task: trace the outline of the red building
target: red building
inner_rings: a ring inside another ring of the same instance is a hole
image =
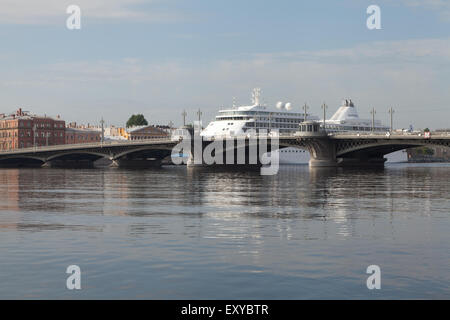
[[[18,109],[16,113],[8,115],[0,114],[0,150],[8,150],[38,146],[57,145],[65,143],[65,121],[59,119],[59,116],[55,119],[45,116],[41,116],[31,115],[27,112],[22,111],[22,109]]]
[[[88,128],[79,128],[67,127],[65,133],[65,143],[68,144],[93,143],[102,141],[101,140],[101,131],[96,130]]]

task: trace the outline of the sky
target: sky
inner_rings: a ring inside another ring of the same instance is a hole
[[[1,0],[0,8],[0,113],[10,113],[20,107],[33,113],[54,116],[59,115],[68,122],[98,124],[102,116],[107,124],[124,125],[131,114],[143,113],[150,123],[181,125],[183,109],[187,111],[189,122],[197,118],[196,111],[201,108],[204,122],[209,122],[222,106],[231,106],[234,96],[238,104],[249,104],[253,87],[261,87],[263,101],[273,107],[278,101],[289,102],[300,111],[304,102],[309,105],[311,114],[322,115],[321,104],[327,103],[329,116],[338,108],[343,98],[352,98],[362,118],[370,118],[370,109],[376,108],[376,118],[388,125],[390,106],[395,110],[394,127],[405,128],[412,124],[417,128],[450,128],[450,0],[276,0],[226,0]],[[69,30],[66,26],[68,5],[78,5],[81,9],[81,30]],[[369,30],[366,25],[368,6],[374,4],[381,8],[381,30]]]

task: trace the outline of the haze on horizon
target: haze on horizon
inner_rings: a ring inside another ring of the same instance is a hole
[[[337,109],[343,98],[352,98],[361,116],[368,119],[371,107],[377,109],[377,118],[388,124],[388,107],[395,108],[395,128],[405,128],[412,124],[417,128],[450,128],[450,0],[376,0],[272,1],[268,2],[231,0],[226,2],[199,0],[85,0],[69,1],[39,0],[31,2],[26,0],[3,0],[0,4],[0,37],[2,44],[0,55],[0,113],[9,113],[20,107],[37,114],[60,115],[68,122],[98,123],[102,116],[110,124],[123,125],[132,113],[143,113],[151,123],[165,124],[172,120],[177,126],[181,124],[181,112],[186,108],[189,122],[197,118],[195,113],[200,107],[205,122],[211,120],[221,106],[230,106],[234,96],[239,104],[249,104],[252,87],[262,87],[262,98],[270,106],[279,101],[290,102],[300,111],[305,101],[310,107],[309,112],[321,116],[321,103],[327,102],[329,116]],[[66,25],[66,7],[75,3],[82,8],[82,30],[67,30]],[[382,30],[368,30],[366,26],[366,8],[372,4],[381,6]]]

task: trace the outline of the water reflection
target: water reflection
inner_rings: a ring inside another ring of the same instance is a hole
[[[313,279],[342,279],[342,269],[354,276],[374,259],[411,278],[418,272],[435,285],[437,273],[449,284],[450,274],[440,269],[449,262],[448,237],[450,226],[448,217],[450,166],[404,166],[391,166],[378,170],[310,169],[306,166],[283,166],[277,176],[261,176],[258,170],[237,170],[172,167],[144,170],[101,169],[87,170],[43,169],[14,169],[0,170],[0,182],[4,186],[0,195],[0,281],[9,291],[0,288],[0,297],[22,291],[15,284],[26,271],[20,266],[33,260],[34,272],[45,273],[48,268],[56,268],[47,261],[81,259],[98,273],[91,273],[90,281],[103,288],[102,268],[110,264],[107,275],[117,279],[121,271],[125,282],[119,287],[148,298],[161,298],[181,292],[188,298],[199,289],[200,275],[215,285],[212,292],[204,286],[197,298],[208,297],[225,298],[229,297],[264,298],[263,292],[270,292],[266,298],[284,297],[296,298],[296,291],[303,287],[307,295],[326,283],[314,283]],[[395,263],[400,260],[405,266],[429,260],[432,267],[420,269],[424,263],[407,272]],[[37,294],[46,297],[58,291],[43,286]],[[246,281],[253,284],[236,293],[235,289]],[[341,288],[354,287],[354,277],[350,279]],[[149,279],[150,284],[139,291],[140,285]],[[114,298],[112,286],[105,294]],[[130,297],[125,292],[117,297]],[[443,284],[441,293],[449,289]],[[102,293],[91,288],[96,295]],[[265,290],[260,283],[268,284]]]
[[[146,171],[111,169],[99,170],[76,170],[16,169],[0,170],[0,181],[5,189],[0,195],[0,211],[57,213],[72,212],[118,216],[137,216],[194,215],[198,217],[206,216],[224,220],[232,220],[244,218],[270,218],[284,219],[293,218],[327,220],[342,222],[361,217],[361,212],[373,217],[380,213],[392,216],[396,210],[400,209],[395,200],[421,199],[421,215],[431,215],[432,199],[446,198],[448,193],[447,181],[450,177],[449,171],[436,168],[389,168],[371,171],[365,170],[350,170],[339,168],[319,168],[311,169],[301,166],[283,167],[277,176],[261,176],[258,171],[238,171],[173,168]]]

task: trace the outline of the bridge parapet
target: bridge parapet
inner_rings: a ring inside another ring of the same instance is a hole
[[[422,135],[410,133],[402,133],[380,134],[375,133],[361,134],[339,133],[329,134],[311,126],[309,131],[301,131],[294,134],[271,136],[264,135],[257,138],[265,138],[268,142],[272,139],[279,139],[279,148],[288,147],[294,147],[307,149],[311,155],[310,166],[331,166],[360,165],[382,165],[386,154],[407,148],[421,146],[437,146],[450,147],[450,133],[445,132],[433,133],[428,138]],[[148,139],[150,140],[126,141],[115,141],[111,142],[53,146],[21,149],[0,152],[0,167],[2,164],[14,165],[15,161],[21,161],[25,164],[39,165],[51,161],[57,162],[66,161],[93,161],[103,157],[124,164],[136,165],[137,161],[146,161],[150,160],[159,163],[161,159],[171,155],[173,148],[181,141],[173,141],[169,139]],[[199,150],[203,151],[211,141],[203,141]],[[237,148],[238,142],[233,143],[233,148]],[[224,141],[224,151],[227,145]]]
[[[172,149],[178,142],[167,139],[147,139],[149,140],[127,141],[118,141],[80,144],[66,145],[59,145],[31,148],[26,148],[0,152],[0,167],[4,164],[8,166],[18,165],[19,166],[26,165],[31,162],[35,165],[47,163],[57,164],[63,166],[67,164],[70,167],[79,163],[82,167],[86,167],[87,162],[91,163],[101,158],[106,158],[110,160],[124,160],[122,163],[127,163],[125,160],[133,160],[135,164],[137,159],[143,161],[150,160],[158,164],[160,162],[152,160],[160,160],[170,155]]]

